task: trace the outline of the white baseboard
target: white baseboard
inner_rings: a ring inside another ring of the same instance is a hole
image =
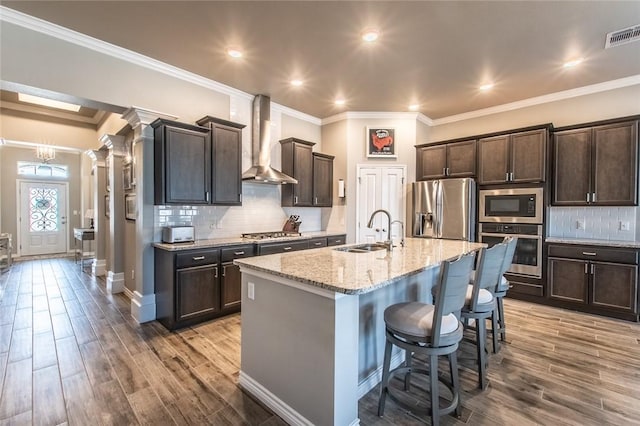
[[[134,292],[125,287],[124,289],[124,293],[131,301],[134,297]]]
[[[116,273],[112,271],[108,271],[107,274],[106,285],[106,289],[110,294],[123,293],[125,286],[124,272]]]
[[[106,259],[93,259],[92,266],[92,274],[95,276],[105,276],[106,274]]]
[[[143,323],[155,320],[156,318],[156,302],[155,293],[144,295],[140,294],[138,291],[134,291],[131,298],[131,316],[139,323]]]
[[[381,366],[375,370],[363,381],[359,383],[358,388],[358,398],[360,399],[376,386],[382,379],[382,374],[383,366]],[[397,367],[404,362],[404,351],[400,351],[391,357],[391,362],[390,369],[392,370]]]
[[[254,396],[272,410],[286,422],[291,425],[298,426],[313,426],[313,423],[307,419],[260,384],[241,370],[239,373],[239,385],[246,391]],[[349,426],[356,426],[361,423],[358,417]]]

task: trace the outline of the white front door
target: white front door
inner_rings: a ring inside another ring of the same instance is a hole
[[[385,214],[379,212],[375,217],[371,228],[366,227],[371,215],[375,210],[382,209],[389,211],[392,221],[399,220],[405,222],[405,192],[404,187],[406,172],[406,166],[363,166],[358,166],[357,219],[356,242],[361,243],[387,240],[389,223]],[[401,236],[401,228],[399,224],[395,224],[392,228],[391,239],[397,242]]]
[[[67,198],[67,185],[63,183],[32,182],[22,181],[20,185],[20,211],[19,220],[21,255],[45,255],[57,253],[63,253],[67,251],[67,214],[66,210]]]

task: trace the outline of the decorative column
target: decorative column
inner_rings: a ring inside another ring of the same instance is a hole
[[[91,191],[94,195],[94,199],[92,208],[94,212],[95,246],[95,256],[92,263],[92,272],[94,276],[104,276],[106,273],[106,235],[109,231],[109,227],[105,215],[105,195],[107,194],[106,187],[106,172],[105,163],[108,152],[108,148],[104,147],[98,150],[91,150],[86,152],[92,160],[91,185]]]
[[[131,312],[134,319],[141,324],[156,319],[156,309],[154,271],[154,250],[153,243],[160,240],[160,228],[155,226],[154,202],[154,135],[150,123],[159,118],[174,120],[178,117],[153,111],[133,107],[125,111],[122,116],[131,126],[134,133],[132,150],[133,154],[133,178],[136,190],[136,204],[137,216],[136,221],[135,274],[136,278],[135,283],[136,288],[131,301]]]
[[[108,150],[108,154],[106,158],[106,185],[108,202],[105,202],[105,207],[108,211],[109,217],[108,221],[107,256],[107,270],[106,289],[111,294],[123,292],[125,287],[124,270],[124,223],[125,219],[124,208],[124,195],[122,166],[127,153],[124,136],[112,135],[105,134],[99,139]]]

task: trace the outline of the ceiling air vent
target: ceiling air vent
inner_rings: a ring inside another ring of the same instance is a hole
[[[636,25],[624,29],[608,33],[606,39],[605,49],[636,41],[640,40],[640,25]]]

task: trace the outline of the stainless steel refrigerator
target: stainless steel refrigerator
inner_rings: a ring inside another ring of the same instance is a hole
[[[439,238],[460,240],[475,241],[476,199],[476,189],[475,180],[468,178],[452,179],[434,180],[417,182],[413,184],[413,237]]]

